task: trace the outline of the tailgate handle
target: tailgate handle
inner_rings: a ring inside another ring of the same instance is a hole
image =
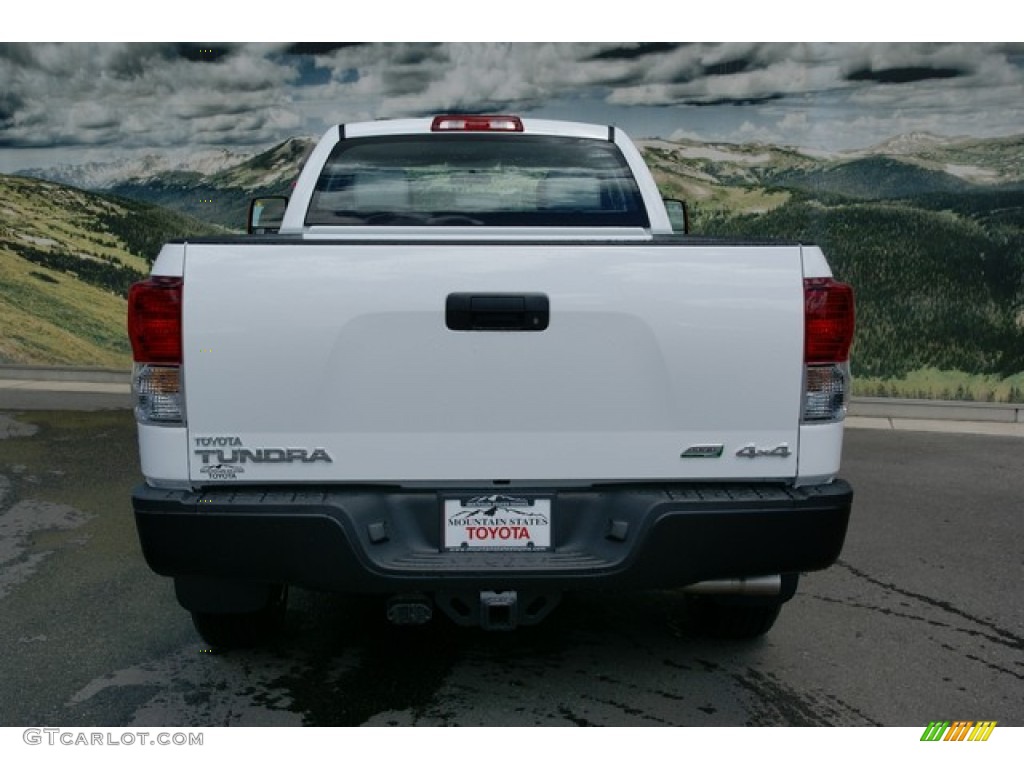
[[[505,293],[452,293],[446,299],[446,322],[448,329],[456,331],[545,331],[549,324],[549,300],[547,295],[539,293],[513,294]]]

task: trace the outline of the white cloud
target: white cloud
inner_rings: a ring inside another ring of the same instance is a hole
[[[316,50],[316,55],[296,56],[283,45],[133,44],[0,44],[0,171],[17,166],[11,155],[19,147],[62,148],[116,147],[120,150],[230,145],[260,146],[298,134],[316,135],[331,123],[462,109],[493,109],[528,113],[558,106],[570,120],[579,112],[620,123],[641,114],[651,127],[631,128],[635,135],[671,134],[677,128],[704,135],[821,146],[863,146],[907,130],[984,135],[1016,133],[1024,123],[1024,46],[1017,44],[907,44],[737,43],[676,45],[652,43],[377,43]],[[682,109],[695,121],[700,129],[683,126]]]

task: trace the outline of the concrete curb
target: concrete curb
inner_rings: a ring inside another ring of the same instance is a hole
[[[962,401],[943,401],[888,398],[853,398],[849,412],[851,416],[896,419],[970,421],[1014,424],[1024,424],[1024,404],[985,403]]]
[[[1024,438],[1024,424],[980,421],[966,421],[943,419],[903,419],[848,416],[845,423],[848,429],[867,429],[924,432],[936,432],[950,434],[966,434]]]
[[[0,365],[0,381],[16,380],[21,381],[50,382],[105,383],[130,385],[131,377],[131,371],[97,368],[62,366],[50,366]]]
[[[85,411],[131,409],[133,404],[130,388],[131,376],[130,371],[64,366],[53,366],[47,367],[12,365],[0,365],[0,410],[18,411],[47,410]]]
[[[88,410],[127,409],[133,406],[130,390],[130,371],[62,366],[47,367],[0,365],[0,410]],[[846,425],[853,429],[883,429],[1024,437],[1024,404],[1009,404],[855,397],[851,402]]]

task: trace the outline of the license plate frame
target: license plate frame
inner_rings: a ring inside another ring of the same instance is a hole
[[[543,552],[552,550],[552,531],[555,501],[551,495],[535,494],[467,494],[443,496],[441,500],[441,551],[482,552]]]

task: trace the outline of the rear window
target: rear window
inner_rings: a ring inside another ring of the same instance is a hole
[[[645,227],[649,224],[640,193],[621,151],[611,142],[577,138],[496,134],[463,134],[455,135],[391,136],[345,140],[336,145],[318,180],[306,219],[306,225],[349,226],[570,226]]]

